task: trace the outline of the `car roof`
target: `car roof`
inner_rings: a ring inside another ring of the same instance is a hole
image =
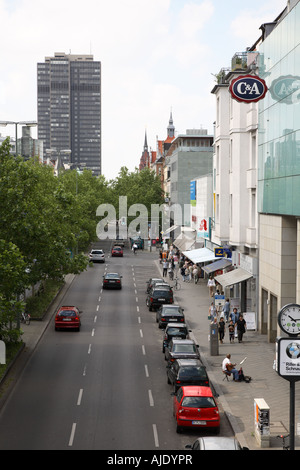
[[[117,273],[109,273],[111,272],[107,273],[103,276],[111,275],[116,276],[121,276]]]
[[[213,397],[213,394],[211,388],[207,386],[198,386],[192,385],[194,386],[185,386],[181,387],[184,396],[200,396]]]
[[[171,340],[174,345],[174,343],[177,344],[175,343],[186,344],[195,344],[195,342],[193,340],[189,339],[174,339],[172,340]]]
[[[177,359],[176,361],[179,365],[180,366],[202,366],[204,367],[202,363],[199,359]]]
[[[205,450],[236,450],[239,446],[238,441],[234,437],[212,436],[204,436],[197,439],[201,441],[202,447]]]

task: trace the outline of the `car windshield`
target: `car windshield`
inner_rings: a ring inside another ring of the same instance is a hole
[[[180,309],[172,308],[163,308],[162,313],[164,315],[177,315],[181,313],[179,310]]]
[[[173,352],[194,353],[196,352],[196,348],[194,344],[177,344],[173,345]]]
[[[167,290],[156,290],[153,292],[153,296],[156,297],[164,297],[169,295],[169,291]]]
[[[175,335],[186,335],[187,333],[185,327],[184,329],[180,328],[170,327],[172,328],[168,328],[167,333],[167,334],[172,336]]]
[[[105,276],[106,278],[111,279],[119,278],[119,275],[114,273],[107,273]]]
[[[73,310],[63,310],[59,312],[59,315],[62,316],[71,317],[76,316],[76,312]]]
[[[184,397],[182,402],[182,406],[192,408],[211,408],[216,407],[216,405],[213,397]]]
[[[180,368],[179,373],[179,377],[182,378],[189,377],[193,377],[206,378],[206,373],[204,368],[200,366],[184,366]]]

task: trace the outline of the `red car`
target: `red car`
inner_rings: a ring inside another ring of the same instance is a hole
[[[176,432],[181,432],[181,429],[185,427],[192,428],[213,428],[218,434],[220,429],[220,418],[219,411],[210,387],[206,386],[183,386],[174,394],[173,413],[175,417],[177,425]]]
[[[112,249],[111,254],[113,256],[119,256],[123,257],[123,251],[122,247],[118,246],[114,246]]]
[[[58,310],[55,317],[55,329],[56,331],[60,329],[75,329],[80,332],[81,323],[80,316],[81,311],[76,307],[74,306],[63,306],[58,309]]]

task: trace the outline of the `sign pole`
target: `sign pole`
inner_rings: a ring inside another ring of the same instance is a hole
[[[295,450],[295,381],[291,379],[290,384],[290,450]]]

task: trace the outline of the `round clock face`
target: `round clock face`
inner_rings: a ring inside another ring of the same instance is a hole
[[[278,323],[281,329],[286,333],[291,336],[295,336],[300,334],[300,305],[294,304],[288,304],[281,309],[278,315]]]

